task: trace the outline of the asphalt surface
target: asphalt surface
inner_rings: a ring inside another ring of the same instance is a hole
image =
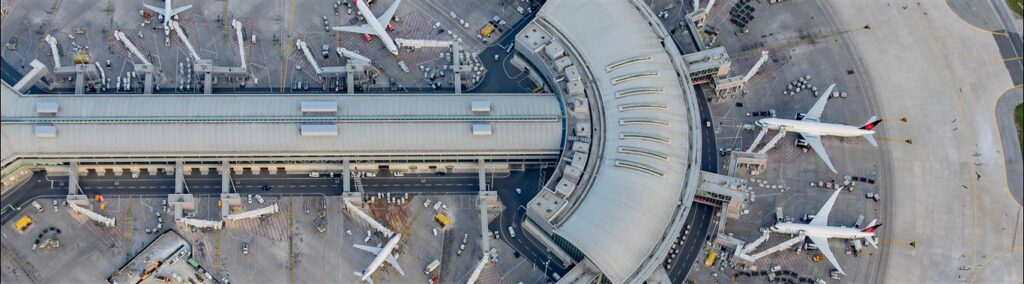
[[[690,236],[679,249],[681,254],[675,256],[672,268],[668,271],[669,277],[673,283],[682,283],[686,278],[701,249],[705,242],[699,241],[707,238],[709,226],[715,215],[707,212],[713,212],[715,208],[709,205],[695,202],[688,212],[686,224],[691,227]],[[695,90],[702,132],[701,170],[718,174],[718,161],[717,142],[714,128],[716,124],[714,122],[708,105],[708,101],[704,92],[701,88],[695,86]],[[670,37],[676,42],[680,53],[685,54],[686,52],[676,37]],[[705,122],[711,121],[711,126],[707,127]]]
[[[541,189],[543,183],[550,175],[545,171],[536,171],[532,172],[515,172],[508,178],[493,183],[499,198],[505,208],[495,220],[488,224],[488,230],[497,231],[501,234],[501,240],[509,245],[517,252],[539,268],[546,270],[546,276],[550,278],[553,272],[563,276],[570,269],[560,266],[557,257],[548,253],[543,245],[530,234],[523,231],[521,225],[526,217],[526,205]],[[517,234],[514,238],[507,232],[510,225]],[[520,188],[521,193],[517,193],[515,188]],[[505,256],[511,257],[519,258],[514,256]],[[548,261],[553,259],[557,261]]]
[[[1000,138],[1002,142],[1008,186],[1008,189],[1014,197],[1018,204],[1024,204],[1024,180],[1024,165],[1020,142],[1014,121],[1014,109],[1019,105],[1024,103],[1024,96],[1021,89],[1017,88],[1012,90],[1001,97],[997,103],[995,110],[996,118],[1000,133]]]
[[[527,75],[513,66],[510,61],[514,52],[506,52],[506,50],[513,51],[515,49],[509,49],[514,43],[515,35],[531,21],[536,16],[536,12],[528,15],[511,27],[502,36],[496,43],[482,51],[480,55],[481,62],[487,70],[487,73],[483,80],[475,87],[467,92],[470,93],[529,93],[536,86],[532,81],[528,79]],[[499,55],[499,60],[494,60],[495,55]],[[535,11],[539,9],[535,7]]]
[[[252,194],[272,195],[291,194],[321,194],[335,196],[343,194],[342,178],[323,175],[315,179],[304,175],[274,174],[263,173],[256,175],[250,174],[234,175],[235,192],[243,195]],[[361,178],[366,193],[382,192],[424,194],[477,194],[479,190],[477,173],[471,174],[453,174],[444,176],[426,175],[409,175],[401,177],[383,176]],[[123,176],[89,174],[80,178],[79,185],[86,195],[104,194],[109,196],[126,195],[140,195],[163,196],[174,192],[174,177],[161,174],[153,176],[143,174],[133,179],[128,173]],[[4,208],[1,220],[5,222],[17,212],[7,207],[23,207],[33,200],[42,197],[63,197],[67,195],[67,177],[48,177],[42,172],[37,172],[31,179],[20,186],[9,191],[0,198],[0,207]],[[221,176],[212,172],[208,175],[193,174],[185,177],[185,183],[190,193],[198,195],[215,195],[221,193]],[[486,182],[498,184],[511,184],[526,176],[536,177],[541,170],[529,169],[522,172],[515,172],[506,176],[494,176]],[[269,191],[262,190],[265,185],[270,187]],[[356,191],[354,183],[351,190]]]
[[[667,272],[672,283],[683,283],[686,279],[688,272],[699,255],[702,247],[708,235],[710,224],[708,221],[714,218],[715,207],[701,203],[695,203],[690,210],[686,220],[686,226],[680,234],[679,238],[686,237],[682,245],[678,247],[678,252],[671,262],[672,266]]]
[[[1009,190],[1019,204],[1023,204],[1022,199],[1024,184],[1021,179],[1024,174],[1024,164],[1022,164],[1022,154],[1014,122],[1014,108],[1023,102],[1020,87],[1024,82],[1024,46],[1024,42],[1020,35],[1020,31],[1016,30],[1007,2],[1002,0],[989,0],[988,3],[995,13],[1007,35],[994,34],[997,45],[1004,60],[1004,64],[1008,70],[1013,85],[1018,87],[1002,95],[996,104],[995,114],[1000,131],[1007,174]]]
[[[1015,59],[1006,61],[1005,64],[1009,71],[1014,86],[1019,86],[1024,83],[1024,59],[1021,58],[1024,56],[1024,42],[1020,36],[1021,31],[1016,30],[1013,20],[1013,16],[1011,16],[1007,2],[1004,0],[988,0],[989,3],[997,16],[1007,35],[995,35],[997,44],[1004,59]]]

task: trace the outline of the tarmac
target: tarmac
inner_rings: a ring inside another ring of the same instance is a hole
[[[889,188],[887,230],[881,249],[886,270],[874,280],[894,283],[963,281],[987,283],[1024,281],[1022,246],[1021,208],[1007,188],[1005,163],[993,111],[998,98],[1014,85],[991,33],[958,19],[956,13],[943,1],[871,1],[825,3],[828,16],[834,18],[839,26],[852,28],[870,25],[871,30],[843,36],[850,42],[867,90],[881,107],[880,118],[908,117],[908,123],[881,127],[881,137],[912,137],[914,144],[884,143],[881,149],[891,158],[880,166],[883,172],[892,172],[892,178],[884,180],[882,186]],[[917,246],[907,246],[906,242],[915,242]]]

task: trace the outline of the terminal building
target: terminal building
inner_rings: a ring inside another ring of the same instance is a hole
[[[653,11],[641,1],[548,1],[529,24],[516,37],[516,50],[544,77],[567,104],[566,122],[573,127],[566,139],[566,146],[554,174],[540,193],[529,203],[524,227],[566,263],[575,265],[559,282],[572,283],[610,282],[615,283],[668,282],[667,274],[661,266],[683,225],[683,219],[692,203],[700,178],[700,134],[696,97],[687,63]]]
[[[571,269],[560,282],[613,283],[669,282],[662,264],[683,226],[686,215],[701,185],[701,126],[689,63],[652,10],[642,1],[582,1],[554,0],[548,1],[516,36],[514,63],[530,69],[546,83],[550,94],[324,94],[96,95],[83,96],[24,95],[5,83],[0,91],[0,157],[4,186],[10,186],[30,171],[64,172],[72,177],[68,195],[74,195],[77,176],[86,174],[173,173],[179,181],[183,172],[231,171],[274,172],[335,172],[343,174],[347,193],[351,171],[389,168],[412,172],[442,172],[511,170],[539,164],[556,169],[537,196],[529,202],[523,227]],[[697,72],[718,75],[722,69]],[[224,194],[228,194],[229,181],[224,180]],[[171,203],[189,201],[180,196]]]

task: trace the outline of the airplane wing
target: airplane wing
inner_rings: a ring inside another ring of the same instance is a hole
[[[191,5],[187,5],[185,6],[173,9],[170,13],[172,17],[173,16],[176,15],[189,9],[193,6]]]
[[[836,259],[832,253],[831,249],[828,244],[828,239],[824,237],[818,236],[806,236],[817,246],[819,250],[841,274],[846,275],[838,263]],[[814,219],[817,220],[818,216]]]
[[[801,133],[805,141],[811,146],[814,151],[826,164],[834,173],[837,173],[828,156],[823,145],[822,144],[820,136],[814,135],[805,134]]]
[[[815,216],[808,224],[814,225],[827,226],[828,218],[831,210],[841,190],[835,190],[831,197],[825,203]]]
[[[348,26],[332,27],[333,30],[336,31],[356,33],[365,34],[377,34],[368,24],[364,24],[359,26]]]
[[[396,258],[394,256],[390,256],[385,260],[403,276],[405,275],[403,270],[402,269],[399,265]]]
[[[155,7],[147,4],[144,4],[145,7],[161,15],[165,15],[166,17],[164,9],[162,8]]]
[[[398,7],[401,2],[401,0],[396,0],[383,14],[378,17],[378,23],[379,21],[382,25],[386,25],[390,23]]]
[[[818,100],[807,113],[802,120],[813,121],[818,122],[822,114],[825,106],[830,96],[835,84],[831,84],[819,98]]]
[[[374,247],[356,244],[354,244],[353,247],[369,252],[375,255],[381,254],[380,253],[382,249],[381,247]]]

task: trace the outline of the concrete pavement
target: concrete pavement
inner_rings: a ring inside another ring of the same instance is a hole
[[[992,39],[994,35],[953,19],[957,17],[944,1],[903,1],[895,4],[888,1],[822,2],[841,30],[871,25],[871,30],[846,35],[865,80],[866,92],[877,100],[882,118],[908,117],[909,123],[882,127],[879,137],[912,137],[915,144],[885,143],[880,150],[888,152],[881,168],[883,195],[892,206],[885,206],[889,216],[880,253],[884,254],[882,264],[887,267],[878,282],[908,283],[964,281],[969,282],[1021,282],[1024,278],[1022,253],[1020,206],[1007,192],[1006,171],[993,112],[997,98],[1013,85],[1005,66],[1000,50]],[[917,247],[891,244],[916,241]]]

